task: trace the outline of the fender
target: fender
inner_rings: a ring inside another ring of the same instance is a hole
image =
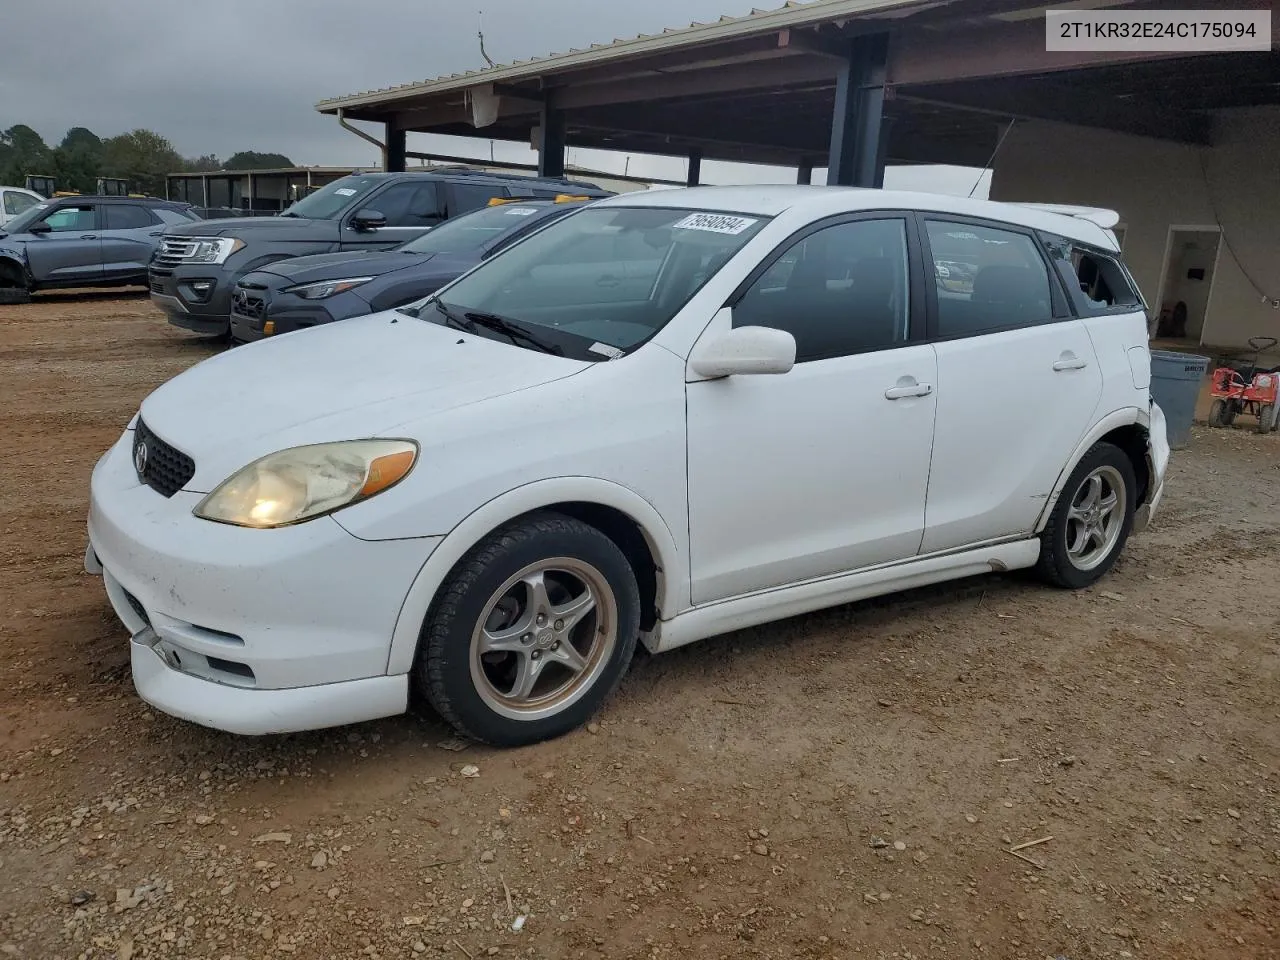
[[[0,267],[11,265],[16,270],[18,275],[26,284],[30,288],[32,284],[33,278],[30,272],[26,255],[25,248],[18,246],[4,246],[0,241]]]
[[[1126,407],[1112,412],[1096,423],[1077,446],[1056,481],[1052,492],[1047,500],[1035,527],[1035,534],[1040,534],[1044,529],[1069,476],[1088,450],[1103,436],[1120,427],[1136,424],[1149,427],[1149,413],[1137,407]]]
[[[456,563],[489,533],[506,522],[537,509],[564,502],[586,502],[614,508],[629,516],[642,530],[659,568],[658,609],[669,617],[689,606],[687,569],[670,528],[655,508],[644,498],[617,483],[593,477],[564,477],[533,482],[509,491],[480,506],[457,525],[432,552],[415,579],[402,606],[393,635],[386,673],[391,675],[404,674],[411,670],[423,622],[436,592]]]

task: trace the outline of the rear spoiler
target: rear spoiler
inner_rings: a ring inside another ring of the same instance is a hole
[[[1120,223],[1120,215],[1116,211],[1104,208],[1056,204],[1034,203],[1018,203],[1014,205],[1069,216],[1091,222],[1103,229],[1110,230]]]

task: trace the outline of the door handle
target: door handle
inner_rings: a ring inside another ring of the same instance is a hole
[[[97,239],[97,235],[83,235],[79,238],[83,240],[88,240]]]
[[[1055,372],[1059,372],[1086,368],[1088,364],[1086,359],[1075,357],[1060,359],[1053,363],[1052,368]]]
[[[932,392],[932,384],[915,383],[907,385],[901,385],[890,388],[884,393],[887,400],[896,400],[905,398],[929,396]]]

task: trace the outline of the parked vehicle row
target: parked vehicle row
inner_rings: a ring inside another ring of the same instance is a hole
[[[33,291],[65,288],[146,285],[150,260],[164,231],[197,221],[188,204],[148,198],[76,195],[36,201],[4,225],[0,235],[0,303],[25,302]]]
[[[462,170],[435,172],[373,173],[346,176],[297,201],[278,216],[207,220],[167,230],[148,274],[152,299],[174,325],[207,335],[224,336],[232,332],[231,313],[237,307],[236,335],[249,340],[262,333],[253,327],[257,308],[236,286],[248,273],[278,275],[282,261],[319,254],[368,253],[393,249],[460,215],[485,207],[491,199],[518,196],[553,198],[570,190],[576,195],[599,198],[610,194],[590,185],[561,180],[498,175]],[[258,302],[277,288],[272,280],[253,295]],[[324,317],[314,310],[309,316],[314,321]]]
[[[488,206],[452,219],[389,251],[331,253],[278,260],[240,277],[231,300],[230,331],[233,342],[245,342],[404,305],[423,298],[483,260],[590,201],[584,197],[566,196],[548,200],[508,200],[493,197]]]
[[[155,390],[93,471],[86,568],[103,575],[108,598],[129,632],[135,688],[155,708],[219,729],[258,735],[342,724],[403,713],[414,689],[464,735],[511,746],[559,735],[586,721],[620,682],[638,642],[657,653],[723,632],[911,586],[1028,567],[1050,584],[1076,589],[1097,582],[1160,504],[1169,453],[1163,414],[1151,398],[1145,305],[1118,253],[1110,211],[1054,210],[933,195],[811,187],[741,187],[659,191],[603,199],[534,231],[416,303],[220,354]],[[1083,292],[1075,264],[1085,262],[1104,281]],[[954,285],[937,263],[963,264],[972,281]]]

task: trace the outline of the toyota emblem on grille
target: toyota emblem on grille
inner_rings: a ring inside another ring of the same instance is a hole
[[[141,440],[136,443],[133,453],[133,460],[136,472],[141,479],[143,477],[147,463],[149,451],[146,442]]]

